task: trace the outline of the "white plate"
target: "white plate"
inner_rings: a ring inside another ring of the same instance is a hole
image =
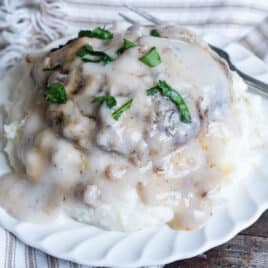
[[[181,231],[174,231],[165,226],[160,228],[154,228],[132,233],[125,233],[106,231],[72,221],[61,224],[49,226],[35,225],[30,223],[17,221],[6,213],[3,209],[0,209],[0,224],[27,244],[54,256],[86,265],[105,266],[128,267],[162,264],[195,256],[204,252],[229,240],[243,229],[255,222],[258,218],[268,207],[268,171],[264,163],[256,168],[256,174],[240,181],[233,186],[222,206],[215,208],[213,215],[206,226],[198,230],[189,232]],[[244,48],[235,43],[224,48],[230,53],[235,64],[250,75],[268,82],[268,68],[265,64]],[[15,70],[1,82],[1,87],[10,87],[10,76],[14,82],[13,72],[21,71],[20,78],[26,70]],[[2,153],[0,159],[0,174],[7,172],[8,168]],[[213,36],[206,36],[207,40],[217,45],[224,46],[224,42],[220,41]],[[5,97],[1,95],[0,103],[5,101]],[[54,43],[50,47],[58,45]],[[18,77],[18,73],[14,73],[16,77]]]

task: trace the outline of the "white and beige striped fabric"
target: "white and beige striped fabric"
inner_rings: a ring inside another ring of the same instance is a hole
[[[268,62],[268,0],[262,0],[161,0],[61,0],[57,1],[49,0],[0,0],[0,76],[18,60],[34,48],[39,48],[52,41],[76,32],[82,28],[92,27],[98,24],[105,24],[117,21],[124,23],[118,12],[124,13],[142,23],[146,22],[141,18],[127,10],[124,4],[135,6],[141,8],[162,20],[190,27],[199,34],[206,35],[217,33],[220,39],[226,43],[236,41],[245,46],[259,57]],[[71,263],[56,259],[26,246],[0,227],[0,267],[7,268],[22,268],[26,267],[41,268],[83,267]]]
[[[13,235],[7,232],[1,228],[0,231],[0,267],[3,268],[63,268],[87,268],[84,266],[65,261],[56,259],[41,252],[25,245],[14,237]]]

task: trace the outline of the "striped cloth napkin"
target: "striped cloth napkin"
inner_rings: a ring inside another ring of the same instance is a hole
[[[79,31],[79,29],[93,27],[100,24],[105,24],[117,21],[124,23],[118,12],[126,14],[144,24],[143,19],[127,10],[124,4],[135,6],[141,8],[162,20],[189,27],[201,35],[206,35],[215,33],[226,43],[235,41],[245,46],[263,60],[268,62],[268,0],[224,0],[145,0],[62,0],[58,1],[46,0],[1,0],[0,7],[0,75],[13,65],[24,55],[33,49],[42,47],[52,41]],[[7,268],[41,268],[86,267],[51,257],[39,251],[26,246],[0,227],[0,267]]]

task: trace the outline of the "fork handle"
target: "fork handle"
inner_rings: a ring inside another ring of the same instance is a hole
[[[236,68],[235,69],[237,70],[235,70],[244,80],[250,88],[268,97],[268,84],[265,83],[252,77],[241,71]]]

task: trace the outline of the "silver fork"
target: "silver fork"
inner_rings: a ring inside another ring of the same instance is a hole
[[[237,68],[232,62],[230,57],[228,53],[220,48],[210,44],[208,44],[210,48],[214,51],[221,57],[226,60],[231,70],[236,71],[244,80],[250,88],[251,89],[263,95],[268,96],[268,84],[248,75]],[[143,18],[152,23],[156,25],[166,24],[165,23],[165,22],[138,8],[131,6],[126,5],[126,8]],[[119,13],[119,14],[124,20],[133,25],[139,23],[126,15],[121,13]]]

